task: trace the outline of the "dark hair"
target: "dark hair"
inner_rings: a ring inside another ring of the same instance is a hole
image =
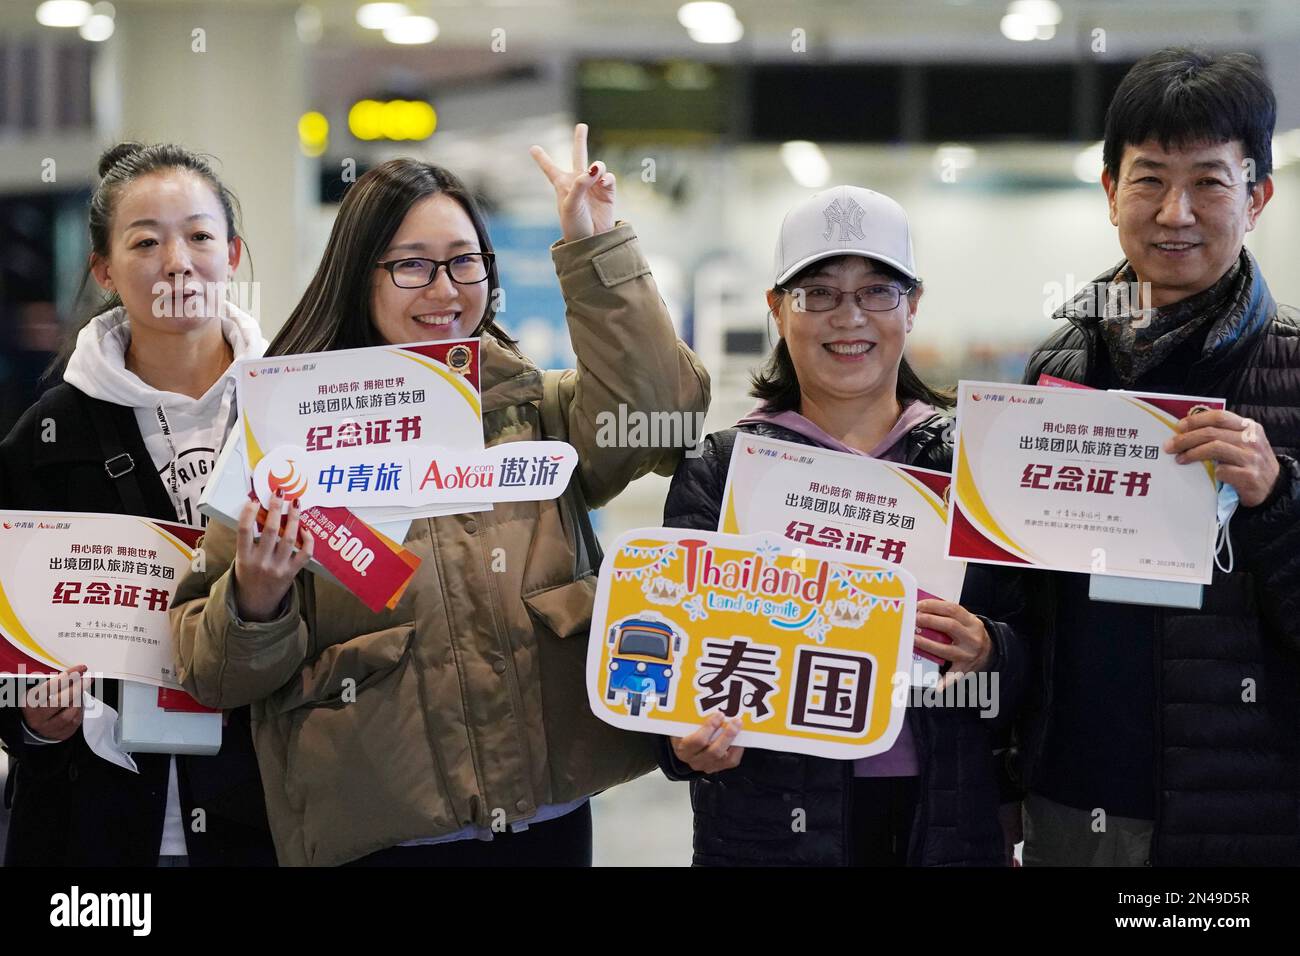
[[[99,182],[92,194],[89,206],[88,227],[92,255],[103,258],[110,252],[112,222],[120,194],[123,188],[142,176],[176,169],[190,172],[202,178],[212,190],[221,205],[226,224],[228,241],[239,237],[240,210],[236,197],[222,182],[205,156],[175,144],[142,145],[136,142],[123,142],[104,150],[98,161]],[[96,317],[122,305],[120,296],[115,292],[104,294],[83,319],[70,330],[60,351],[42,377],[44,381],[62,372],[71,356],[81,329]],[[89,284],[91,271],[88,266],[73,301],[80,302]]]
[[[1103,162],[1112,179],[1118,176],[1124,147],[1154,138],[1166,149],[1205,143],[1242,142],[1245,156],[1255,161],[1255,176],[1247,182],[1249,189],[1272,172],[1271,148],[1277,109],[1276,98],[1258,60],[1249,54],[1237,53],[1214,56],[1195,50],[1177,47],[1160,50],[1138,61],[1126,74],[1115,93],[1106,114],[1103,153]]]
[[[752,373],[750,394],[760,400],[771,413],[798,410],[801,404],[801,393],[796,371],[783,336],[777,343],[763,368]],[[896,397],[901,405],[922,401],[939,408],[953,407],[956,398],[950,391],[933,388],[921,380],[904,357],[900,357],[896,390]],[[832,265],[853,257],[840,256],[814,262],[774,289],[775,294],[782,297],[800,282]],[[888,264],[872,259],[873,267],[904,286],[908,298],[913,301],[924,285],[920,279],[913,280]]]
[[[366,172],[345,194],[320,263],[300,301],[268,348],[267,355],[299,354],[384,344],[372,320],[371,293],[375,265],[412,207],[419,201],[434,195],[446,195],[461,205],[473,224],[482,252],[493,252],[484,218],[469,191],[453,173],[441,167],[405,157],[386,162]],[[516,343],[495,322],[499,278],[495,261],[488,267],[488,306],[475,334],[489,333],[517,353]]]

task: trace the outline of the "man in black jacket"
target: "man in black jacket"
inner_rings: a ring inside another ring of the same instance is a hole
[[[1182,462],[1215,461],[1227,504],[1234,489],[1241,503],[1230,525],[1236,569],[1216,572],[1198,610],[1090,601],[1086,575],[971,567],[973,575],[990,575],[1009,604],[998,617],[1018,627],[1032,648],[1038,677],[1019,721],[1017,765],[1023,787],[1026,865],[1300,864],[1300,539],[1300,345],[1295,310],[1274,303],[1255,260],[1242,244],[1274,192],[1270,172],[1276,101],[1254,58],[1243,55],[1212,57],[1176,49],[1157,52],[1135,65],[1119,86],[1107,114],[1102,181],[1125,260],[1107,271],[1056,313],[1063,327],[1031,355],[1025,379],[1032,384],[1044,373],[1095,387],[1224,397],[1229,411],[1191,414],[1167,447]],[[1116,291],[1141,288],[1137,301]]]

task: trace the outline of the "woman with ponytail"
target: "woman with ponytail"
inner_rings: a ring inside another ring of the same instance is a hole
[[[266,345],[256,321],[226,301],[226,289],[243,254],[235,199],[203,157],[179,146],[123,143],[103,154],[89,212],[90,274],[107,296],[59,359],[64,378],[27,411],[0,446],[0,509],[117,513],[198,526],[197,502],[236,414],[232,362],[261,355]],[[226,713],[221,752],[212,757],[136,754],[137,775],[92,753],[82,731],[81,691],[90,683],[83,664],[52,679],[23,706],[0,708],[0,735],[12,759],[8,790],[12,811],[6,850],[6,865],[274,864],[246,707]],[[106,704],[118,704],[118,681],[105,683]]]

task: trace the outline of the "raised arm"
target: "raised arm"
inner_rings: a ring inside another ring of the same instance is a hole
[[[569,440],[578,449],[581,462],[578,474],[588,502],[596,507],[609,501],[631,481],[651,471],[670,475],[683,454],[681,447],[629,447],[613,427],[629,414],[646,417],[647,433],[698,438],[698,426],[709,403],[709,376],[686,345],[678,338],[631,225],[613,221],[614,179],[601,162],[587,164],[585,124],[575,127],[573,170],[562,169],[538,146],[531,153],[555,189],[564,239],[552,247],[552,256],[566,304],[566,317],[578,366],[561,381],[560,398],[568,410]]]

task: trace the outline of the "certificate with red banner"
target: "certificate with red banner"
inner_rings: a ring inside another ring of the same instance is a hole
[[[480,452],[484,449],[479,392],[479,341],[469,339],[257,359],[240,363],[239,404],[243,416],[246,477],[250,489],[259,464],[269,456],[288,470],[275,470],[274,478],[286,501],[302,497],[313,463],[362,450],[415,448],[428,445]],[[312,506],[308,500],[302,514],[302,526],[317,540],[313,559],[372,610],[395,606],[418,566],[420,560],[346,507],[327,505]],[[409,474],[380,474],[371,462],[361,461],[342,474],[345,489],[368,494],[369,515],[399,515],[410,502]],[[449,513],[456,510],[483,510],[487,506],[467,501],[464,509],[444,504],[429,513]]]
[[[1212,463],[1179,464],[1162,449],[1180,420],[1196,408],[1223,409],[1222,399],[1057,387],[961,382],[959,388],[957,444],[947,553],[951,559],[1184,583],[1209,583],[1213,574],[1217,487]]]
[[[90,673],[178,690],[169,612],[178,581],[191,569],[195,545],[202,529],[130,516],[95,514],[0,511],[0,674],[49,674],[85,663]]]
[[[965,564],[945,559],[949,475],[863,456],[737,432],[721,509],[719,531],[735,534],[775,531],[793,543],[829,548],[854,554],[856,559],[885,561],[904,566],[917,580],[920,598],[934,597],[959,602],[965,574]],[[915,656],[923,672],[938,669],[937,659],[918,651]],[[924,636],[949,644],[948,637],[925,628]]]
[[[265,456],[284,451],[297,453],[294,474],[277,467],[277,477],[291,485],[314,466],[348,456],[358,459],[342,472],[342,487],[354,494],[368,493],[364,508],[354,507],[369,524],[488,509],[467,496],[456,505],[414,509],[410,508],[410,476],[376,469],[365,457],[387,453],[399,458],[421,448],[471,452],[484,451],[479,381],[479,340],[467,339],[438,342],[344,350],[296,356],[250,360],[240,363],[239,398],[244,427],[248,479]]]

